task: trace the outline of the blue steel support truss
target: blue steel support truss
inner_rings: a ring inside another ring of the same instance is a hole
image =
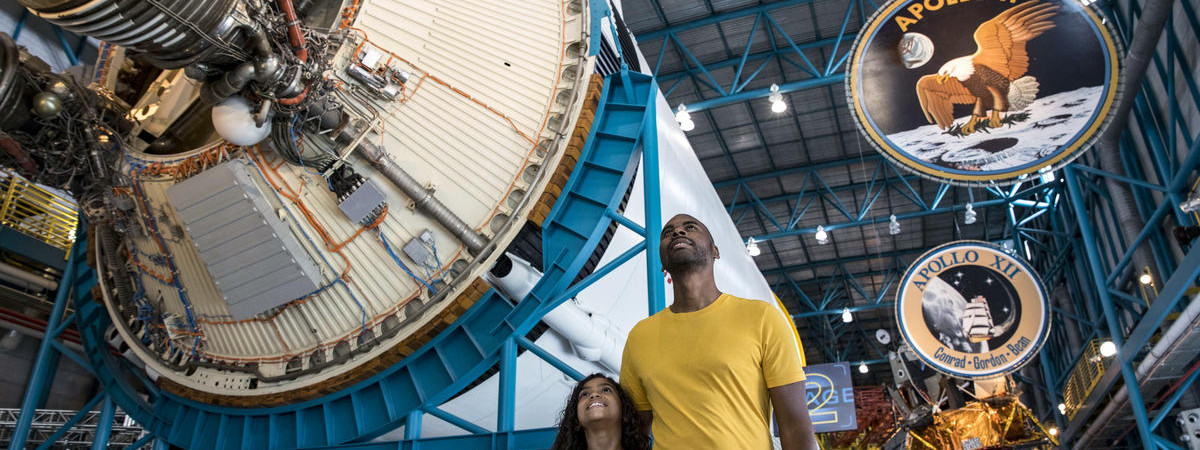
[[[1148,331],[1160,328],[1170,313],[1179,311],[1182,292],[1172,280],[1196,280],[1195,267],[1180,255],[1167,231],[1174,225],[1195,225],[1197,220],[1174,207],[1187,198],[1200,154],[1193,112],[1200,103],[1200,90],[1194,77],[1194,50],[1182,45],[1196,41],[1200,27],[1194,2],[1182,2],[1166,28],[1165,44],[1153,60],[1150,76],[1137,94],[1130,131],[1120,142],[1127,175],[1120,177],[1090,167],[1087,157],[1066,171],[1028,180],[1017,187],[968,190],[969,201],[979,211],[996,208],[1006,216],[1005,231],[996,237],[1014,241],[1014,247],[1035,264],[1048,286],[1066,293],[1055,297],[1051,342],[1040,357],[1042,381],[1033,386],[1050,397],[1050,405],[1057,404],[1067,375],[1083,354],[1078,342],[1111,337],[1124,343],[1118,363],[1114,362],[1093,392],[1095,398],[1109,391],[1146,341]],[[785,91],[839,82],[848,42],[854,38],[852,10],[875,7],[850,1],[838,36],[811,42],[773,41],[768,49],[751,50],[757,36],[786,35],[772,16],[783,8],[810,3],[806,0],[792,0],[772,3],[716,15],[638,36],[647,48],[658,48],[657,75],[669,94],[684,80],[691,80],[702,100],[687,105],[692,112],[769,95],[767,89],[747,90],[750,85],[765,86],[761,71],[771,62],[801,69],[803,80],[779,83]],[[776,239],[802,237],[816,231],[812,221],[804,219],[813,212],[835,211],[820,222],[828,232],[878,225],[889,220],[876,203],[891,191],[906,200],[908,211],[897,215],[900,220],[961,213],[966,202],[949,194],[957,188],[941,187],[935,193],[915,188],[921,181],[873,155],[858,159],[831,162],[738,177],[716,185],[734,192],[726,207],[737,222],[753,218],[765,231],[752,237],[763,246]],[[854,324],[844,325],[837,319],[844,307],[856,311],[890,307],[885,298],[898,275],[923,248],[789,265],[765,272],[780,296],[793,295],[803,307],[795,316],[798,321],[827,320],[834,337],[857,333]],[[680,35],[731,20],[751,29],[744,50],[715,61],[692,52]],[[1108,223],[1116,216],[1102,179],[1111,178],[1130,185],[1146,226],[1131,243]],[[1120,279],[1132,261],[1133,247],[1149,247],[1166,283],[1154,298]],[[1133,406],[1139,440],[1144,446],[1164,446],[1164,438],[1153,433],[1179,396],[1161,399],[1167,407],[1150,418],[1143,403]],[[831,185],[822,170],[862,164],[875,173],[870,180],[844,185]],[[788,177],[801,192],[765,198],[754,193],[755,181]],[[1140,9],[1136,0],[1125,11],[1106,11],[1119,34],[1128,39]],[[1072,423],[1053,410],[1049,412],[1070,438],[1090,417],[1100,402],[1091,400]],[[858,273],[849,266],[856,258],[892,260],[886,269]],[[877,348],[855,356],[824,346],[820,349],[832,360],[868,358]],[[663,67],[664,55],[673,50],[682,66]],[[828,56],[824,64],[811,64],[816,50]],[[1177,392],[1186,391],[1196,377],[1187,377]],[[811,296],[811,285],[819,285],[820,296]],[[857,203],[845,202],[848,193]]]
[[[1123,344],[1089,399],[1071,421],[1053,411],[1069,443],[1102,404],[1102,397],[1119,381],[1138,394],[1137,381],[1129,376],[1138,351],[1179,306],[1185,291],[1200,273],[1200,256],[1193,252],[1182,258],[1172,253],[1165,227],[1197,224],[1196,219],[1174,207],[1187,196],[1200,155],[1196,130],[1190,128],[1184,112],[1200,104],[1200,92],[1181,42],[1195,41],[1199,28],[1193,4],[1181,2],[1184,13],[1173,18],[1180,26],[1168,24],[1165,49],[1156,55],[1150,73],[1164,88],[1139,90],[1133,121],[1122,145],[1124,154],[1149,153],[1149,164],[1127,156],[1127,176],[1119,177],[1087,166],[1087,158],[1063,171],[1056,180],[1013,188],[976,190],[975,208],[1004,208],[1008,222],[1006,237],[1029,245],[1028,255],[1048,284],[1067,290],[1070,312],[1055,304],[1053,335],[1040,359],[1043,381],[1039,388],[1056,405],[1067,374],[1080,358],[1081,349],[1066,344],[1065,327],[1076,327],[1084,341],[1107,336]],[[496,363],[519,344],[576,378],[581,375],[521,336],[546,310],[616,266],[599,268],[592,276],[557,296],[535,296],[511,308],[490,292],[439,339],[389,372],[344,392],[292,407],[253,411],[214,409],[152,390],[151,399],[144,401],[116,375],[128,372],[123,362],[97,347],[86,356],[113,400],[165,439],[199,447],[268,448],[338,445],[345,448],[509,448],[549,442],[553,429],[513,431],[504,419],[494,434],[436,408],[442,401],[480,373],[475,368]],[[879,177],[851,186],[831,186],[823,180],[818,166],[746,176],[728,183],[738,191],[728,207],[735,220],[751,216],[774,228],[759,241],[804,235],[815,230],[800,225],[807,210],[828,207],[841,213],[826,230],[868,226],[886,221],[886,215],[870,213],[881,193],[894,190],[918,208],[908,218],[960,213],[963,206],[946,200],[948,188],[926,193],[914,187],[917,178],[898,171],[876,156],[827,164],[878,164]],[[670,44],[687,64],[679,71],[658,75],[671,89],[686,78],[718,95],[688,107],[694,111],[768,95],[764,90],[746,90],[769,61],[801,68],[810,77],[785,85],[787,90],[838,83],[853,33],[846,25],[837,37],[809,43],[774,42],[770,50],[702,64],[675,34],[739,17],[754,17],[753,29],[770,36],[782,31],[770,13],[776,9],[807,3],[812,0],[791,0],[719,15],[639,37],[644,43],[660,38],[660,56]],[[832,319],[838,335],[860,333],[855,324],[837,325],[842,307],[857,311],[890,307],[885,297],[893,281],[873,289],[858,280],[865,277],[895,278],[920,251],[912,250],[881,255],[894,261],[886,269],[864,274],[847,268],[854,257],[788,266],[774,271],[776,292],[794,291],[806,309],[795,314],[798,320]],[[1101,221],[1113,216],[1102,178],[1112,178],[1131,185],[1147,226],[1132,243]],[[400,424],[416,425],[415,410],[430,413],[473,434],[464,437],[422,438],[410,430],[402,442],[342,444],[371,437]],[[1138,442],[1147,448],[1170,448],[1160,429],[1165,417],[1198,377],[1183,378],[1176,395],[1168,396],[1153,416],[1139,397],[1134,400]],[[1119,278],[1138,245],[1150,246],[1166,283],[1155,298],[1144,297]],[[654,115],[628,106],[637,102],[605,100],[616,126],[611,136],[591,136],[587,154],[598,137],[617,147],[621,141],[636,147],[645,130],[631,135],[627,128]],[[760,198],[750,189],[754,180],[804,173],[805,191],[784,197]],[[75,318],[86,341],[99,341],[108,316],[91,301],[83,302]],[[631,165],[619,170],[571,178],[609,179],[594,184],[627,185]],[[1136,3],[1129,10],[1109,12],[1119,32],[1128,37],[1138,9]],[[547,278],[568,273],[571,267],[562,251],[543,262]],[[791,274],[828,265],[836,268],[832,276],[797,281]],[[381,420],[359,417],[368,399],[384,397]],[[636,74],[606,82],[607,100],[613,83],[641,95]],[[830,359],[875,362],[872,350],[855,356],[824,348]],[[645,233],[615,212],[611,202],[601,210],[604,217]],[[820,69],[804,52],[828,47],[830,56]],[[433,359],[446,360],[441,373],[418,373],[418,366]],[[865,191],[859,204],[846,204],[837,195],[847,190]],[[617,265],[656,245],[648,240],[614,261]],[[478,352],[461,359],[443,349],[472,347]],[[801,287],[821,283],[822,298],[810,298]],[[651,191],[648,180],[647,228],[652,230]],[[849,25],[852,9],[864,9],[863,3],[850,1],[845,22]],[[561,219],[571,220],[559,207],[571,201],[564,199],[555,207]],[[46,343],[42,352],[52,355],[59,347]],[[305,425],[325,422],[319,429],[304,431]],[[257,429],[269,430],[269,437],[249,433]],[[577,232],[585,245],[593,234]],[[630,162],[636,154],[612,158]],[[787,202],[784,213],[771,205]],[[721,70],[734,74],[722,79]]]
[[[1200,90],[1189,75],[1196,66],[1184,56],[1177,33],[1185,33],[1192,42],[1200,29],[1193,5],[1181,2],[1183,13],[1171,19],[1187,26],[1167,26],[1164,49],[1155,56],[1145,86],[1138,92],[1130,127],[1121,142],[1127,176],[1117,176],[1089,166],[1090,155],[1060,173],[1064,201],[1035,222],[1043,228],[1033,242],[1043,250],[1033,260],[1048,285],[1066,289],[1065,304],[1056,304],[1051,338],[1040,358],[1043,382],[1052,404],[1057,404],[1068,375],[1083,354],[1080,348],[1069,344],[1063,328],[1073,326],[1081,340],[1110,339],[1120,346],[1117,356],[1109,360],[1103,374],[1083,404],[1075,405],[1071,420],[1054,411],[1055,421],[1063,426],[1065,443],[1078,438],[1085,427],[1103,427],[1108,424],[1089,424],[1116,383],[1123,383],[1129,394],[1128,414],[1135,423],[1125,432],[1126,444],[1150,448],[1179,448],[1166,437],[1172,432],[1160,426],[1197,376],[1180,377],[1171,395],[1160,397],[1151,407],[1134,374],[1135,363],[1153,334],[1169,323],[1171,313],[1179,311],[1186,295],[1200,275],[1200,256],[1181,241],[1177,252],[1168,231],[1177,226],[1194,226],[1198,220],[1176,208],[1188,196],[1200,159],[1196,130],[1189,129],[1183,112],[1200,104]],[[1104,182],[1106,178],[1130,185],[1146,225],[1130,242],[1113,226],[1115,213]],[[1152,289],[1143,288],[1125,277],[1128,272],[1141,273],[1141,268],[1128,268],[1137,247],[1149,247],[1164,279]],[[1109,11],[1119,31],[1128,37],[1137,9],[1136,2],[1128,12]],[[1106,440],[1092,445],[1120,445]]]
[[[82,357],[58,343],[58,337],[71,322],[71,315],[66,314],[67,305],[73,302],[77,305],[95,282],[95,273],[83,263],[87,242],[82,236],[86,229],[86,224],[81,216],[80,225],[77,229],[78,236],[68,255],[67,265],[57,293],[54,305],[47,323],[45,335],[40,345],[23,399],[20,414],[14,428],[13,436],[9,446],[10,450],[19,450],[24,448],[31,426],[35,410],[42,407],[49,392],[57,366],[59,357],[64,354],[81,362]]]
[[[1177,208],[1192,190],[1200,162],[1200,136],[1188,124],[1190,118],[1184,113],[1200,104],[1200,89],[1193,77],[1196,61],[1189,61],[1181,43],[1195,42],[1200,30],[1194,3],[1176,2],[1181,13],[1169,18],[1159,51],[1154,55],[1145,83],[1138,89],[1130,124],[1120,144],[1127,175],[1117,176],[1088,166],[1086,159],[1063,170],[1068,201],[1051,218],[1053,235],[1043,239],[1059,257],[1042,262],[1040,270],[1053,273],[1045,278],[1059,278],[1071,293],[1074,315],[1058,311],[1058,320],[1090,325],[1083,339],[1111,339],[1119,348],[1085,401],[1076,406],[1071,420],[1056,414],[1064,429],[1064,443],[1078,438],[1084,429],[1105,424],[1088,424],[1105,404],[1106,396],[1117,383],[1123,383],[1129,394],[1129,412],[1135,425],[1116,438],[1144,448],[1179,448],[1167,438],[1173,432],[1160,425],[1198,378],[1179,374],[1173,394],[1151,399],[1158,392],[1143,392],[1135,373],[1136,362],[1154,334],[1170,323],[1171,314],[1181,309],[1200,276],[1200,252],[1194,251],[1195,245],[1171,239],[1171,229],[1198,225],[1197,217]],[[1104,180],[1109,179],[1129,185],[1146,225],[1130,243],[1112,224],[1114,213]],[[1059,392],[1083,352],[1066,346],[1049,346],[1041,360],[1051,392]],[[1138,248],[1150,248],[1161,277],[1150,290],[1127,278],[1127,273],[1141,274],[1143,267],[1129,267]],[[1124,12],[1111,5],[1107,12],[1120,34],[1128,40],[1141,7],[1134,1]],[[1092,445],[1111,445],[1115,442],[1099,442]]]
[[[1045,251],[1039,244],[1047,233],[1046,219],[1061,197],[1062,183],[1049,177],[1036,178],[1008,187],[977,188],[973,190],[933,184],[897,168],[877,154],[767,172],[714,183],[719,188],[732,193],[727,200],[727,209],[737,224],[752,218],[761,225],[765,233],[752,236],[761,246],[782,239],[802,239],[815,232],[818,222],[829,234],[878,226],[889,221],[889,216],[894,213],[898,220],[912,223],[926,217],[941,216],[953,221],[958,219],[969,202],[981,216],[993,209],[1003,217],[1004,232],[994,234],[994,239],[1011,239],[1030,258]],[[888,299],[908,266],[927,247],[918,247],[814,261],[804,247],[807,262],[763,270],[779,296],[795,299],[805,311],[794,316],[802,327],[831,330],[826,336],[835,339],[848,335],[865,344],[857,346],[839,340],[836,347],[825,340],[809,340],[810,348],[820,349],[828,360],[839,361],[876,357],[885,353],[858,323],[844,324],[839,318],[843,310],[859,311],[892,307]],[[754,190],[760,181],[786,176],[794,192],[770,197],[759,196]],[[828,181],[829,176],[845,176],[848,170],[860,174],[863,181],[836,185]],[[868,260],[885,263],[884,269],[863,272],[854,268],[854,264]],[[814,290],[820,292],[819,299],[809,294]]]
[[[1056,204],[1060,187],[1059,183],[1035,181],[1025,182],[1002,188],[996,187],[974,190],[981,193],[978,200],[955,203],[946,196],[955,188],[940,184],[935,191],[924,191],[917,185],[921,178],[900,170],[877,154],[858,158],[810,165],[805,167],[774,171],[717,183],[718,188],[735,186],[736,190],[726,208],[737,223],[750,214],[754,214],[770,225],[766,234],[752,236],[758,242],[815,233],[816,226],[802,226],[809,211],[835,210],[839,214],[821,226],[828,232],[889,222],[890,207],[907,211],[896,214],[898,221],[964,211],[968,202],[977,210],[1002,205],[1009,220],[1009,237],[1020,241],[1034,238],[1041,230],[1029,224]],[[782,176],[800,177],[799,192],[765,198],[756,195],[752,186],[753,181]],[[871,174],[869,181],[836,186],[831,186],[822,174],[828,171],[844,171],[849,167]],[[881,198],[898,197],[904,204],[885,207],[878,202]],[[857,203],[847,204],[840,193],[854,192]],[[772,208],[781,202],[789,205]]]
[[[800,70],[804,78],[778,83],[780,94],[812,88],[839,84],[844,81],[844,70],[857,31],[849,28],[854,19],[861,23],[864,15],[877,8],[871,0],[850,0],[846,2],[842,25],[837,36],[798,44],[790,37],[791,33],[774,20],[773,13],[786,8],[810,4],[815,0],[786,0],[719,14],[660,30],[639,35],[639,42],[648,47],[657,46],[659,50],[654,72],[668,97],[685,80],[689,79],[712,95],[703,100],[687,104],[688,111],[693,112],[769,96],[770,88],[746,89],[752,84],[765,86],[765,82],[755,83],[769,64],[785,65]],[[702,62],[678,36],[684,33],[747,17],[753,17],[750,34],[741,54],[725,60]],[[668,73],[662,72],[664,56],[669,50],[676,52],[683,66]],[[752,53],[752,48],[765,42],[769,49]],[[824,58],[824,64],[817,58]]]
[[[88,291],[96,277],[82,262],[82,243],[73,251],[51,324],[58,324],[69,299],[66,292],[74,293],[75,320],[88,355],[70,355],[92,370],[106,388],[102,399],[108,412],[116,404],[157,437],[156,446],[164,442],[192,449],[379,448],[523,448],[548,446],[554,437],[554,429],[514,430],[516,348],[520,345],[577,380],[583,375],[524,338],[543,315],[644,250],[652,268],[658,255],[657,235],[623,217],[617,210],[643,156],[646,173],[658,174],[654,103],[658,92],[652,77],[625,71],[607,77],[594,124],[575,169],[543,226],[543,277],[527,297],[514,304],[489,291],[461,317],[418,351],[381,373],[342,391],[282,408],[241,409],[203,404],[159,390],[124,359],[109,352],[104,335],[111,321],[104,307],[91,300]],[[494,433],[437,408],[498,362],[501,367],[497,425]],[[576,284],[571,283],[614,220],[648,238]],[[62,348],[50,337],[44,341],[24,407],[34,408],[48,385],[47,367]],[[420,437],[421,414],[429,413],[465,430],[469,435],[444,438]],[[657,177],[645,178],[647,228],[656,229],[661,223]],[[650,311],[663,306],[663,278],[657,271],[648,271],[651,288]],[[381,443],[363,443],[406,424],[404,441]],[[22,449],[30,414],[23,414],[12,449]],[[53,325],[52,337],[66,327]],[[138,389],[150,392],[144,400]]]

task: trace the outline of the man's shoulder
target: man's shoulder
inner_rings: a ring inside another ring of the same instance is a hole
[[[751,314],[760,315],[767,312],[774,312],[775,306],[769,302],[760,300],[755,300],[738,297],[730,294],[726,303],[729,308],[746,312]]]
[[[641,332],[658,327],[661,324],[665,309],[664,310],[638,321],[630,331],[629,336],[631,337]]]

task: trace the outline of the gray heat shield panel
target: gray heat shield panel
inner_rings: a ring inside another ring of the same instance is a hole
[[[187,232],[228,305],[230,312],[236,320],[244,319],[306,295],[316,290],[320,282],[320,272],[288,226],[280,220],[254,180],[257,176],[243,160],[232,160],[207,170],[168,189],[168,197],[186,226]]]

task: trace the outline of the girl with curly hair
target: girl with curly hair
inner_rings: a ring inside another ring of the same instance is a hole
[[[595,373],[581,380],[573,390],[562,413],[558,431],[552,450],[650,450],[650,438],[642,432],[632,400],[616,381],[600,373]]]

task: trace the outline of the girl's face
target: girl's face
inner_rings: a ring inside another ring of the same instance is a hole
[[[586,428],[608,422],[619,425],[621,407],[619,397],[616,391],[617,387],[610,381],[604,378],[595,378],[586,382],[579,392],[577,415],[581,425]]]

